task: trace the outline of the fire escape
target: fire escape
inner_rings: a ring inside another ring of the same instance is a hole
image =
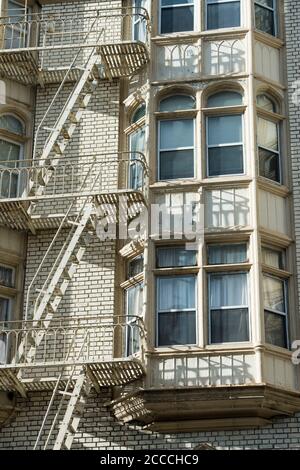
[[[0,390],[16,392],[25,398],[29,391],[52,391],[52,395],[34,448],[71,449],[90,392],[99,393],[102,387],[124,386],[142,377],[144,373],[145,332],[142,319],[102,315],[67,316],[60,313],[60,305],[97,230],[97,226],[111,212],[116,214],[120,197],[126,198],[129,217],[135,217],[146,204],[147,168],[143,154],[126,152],[101,155],[66,156],[66,151],[96,91],[104,81],[136,75],[148,62],[148,41],[149,21],[147,12],[143,8],[87,11],[83,15],[35,14],[0,19],[0,35],[2,44],[0,52],[0,77],[29,86],[43,87],[56,84],[56,90],[44,115],[36,125],[32,158],[2,164],[0,170],[0,225],[16,230],[28,231],[37,236],[44,230],[55,229],[55,233],[26,291],[23,320],[2,322],[0,326],[0,340],[6,351],[6,359],[0,366]],[[143,39],[130,35],[130,40],[124,40],[126,30],[130,31],[135,20],[140,23]]]

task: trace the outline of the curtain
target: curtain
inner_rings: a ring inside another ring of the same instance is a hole
[[[264,301],[265,308],[273,310],[280,312],[285,312],[286,308],[285,307],[284,282],[282,280],[267,276],[264,276],[263,279]]]
[[[258,116],[258,145],[268,149],[272,149],[273,150],[278,151],[278,125],[275,123],[262,118]]]
[[[242,115],[227,115],[229,116],[224,116],[208,117],[208,145],[213,147],[224,144],[229,144],[240,143],[243,141],[242,124]]]
[[[166,120],[160,122],[160,150],[167,150],[183,148],[194,148],[194,119],[179,119],[177,120]]]
[[[157,278],[158,286],[158,311],[165,311],[187,309],[195,310],[196,276],[192,275],[185,275],[187,276],[161,277]]]
[[[211,275],[210,280],[210,309],[217,309],[221,307],[248,306],[247,274],[243,273],[239,273],[237,274],[215,274]]]
[[[129,317],[132,316],[141,316],[143,311],[143,284],[139,284],[133,287],[132,287],[127,290],[127,314]]]
[[[209,264],[230,264],[243,263],[247,261],[247,244],[239,244],[237,245],[227,245],[213,246],[209,246],[208,250],[209,256]]]
[[[181,247],[168,247],[164,248],[157,248],[157,268],[172,267],[196,266],[197,262],[196,258],[197,252],[193,250],[186,250]]]
[[[270,249],[266,247],[262,247],[262,255],[263,263],[269,266],[274,267],[279,269],[283,269],[283,256],[282,252]]]

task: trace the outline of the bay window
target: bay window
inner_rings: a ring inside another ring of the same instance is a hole
[[[197,262],[196,252],[187,250],[182,247],[161,247],[157,249],[157,268],[171,268],[156,277],[156,283],[157,327],[157,347],[177,345],[195,345],[197,341],[196,326],[196,291],[197,275],[191,272],[187,274],[178,272],[178,268],[195,266]],[[176,272],[171,270],[175,268]]]
[[[240,0],[206,0],[206,24],[208,30],[213,29],[239,27],[241,23],[241,15]]]
[[[276,0],[255,0],[255,24],[257,29],[261,31],[265,32],[274,36],[276,35]]]
[[[242,174],[244,173],[244,159],[243,136],[243,115],[239,112],[230,115],[226,109],[226,114],[223,114],[226,108],[242,105],[242,99],[241,95],[235,92],[222,92],[211,96],[208,100],[207,106],[214,109],[207,118],[207,157],[208,177]]]
[[[195,126],[195,102],[193,98],[185,95],[176,95],[161,101],[160,106],[160,119],[158,123],[159,160],[158,165],[158,180],[169,180],[183,178],[191,178],[195,177],[194,160]],[[179,111],[183,111],[178,118],[176,114]]]
[[[259,95],[257,98],[258,116],[257,121],[257,134],[259,162],[259,172],[261,176],[279,183],[281,182],[281,172],[280,151],[279,124],[276,120],[276,116],[272,117],[271,113],[275,113],[276,109],[275,103],[266,95]],[[268,117],[265,112],[260,112],[260,109],[268,112]]]
[[[195,11],[195,0],[160,0],[160,33],[165,34],[179,32],[187,32],[194,31]]]
[[[266,342],[270,344],[284,348],[286,348],[288,343],[287,336],[287,281],[264,273],[263,280],[264,306],[265,328]]]

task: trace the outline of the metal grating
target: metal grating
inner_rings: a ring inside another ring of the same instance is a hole
[[[1,52],[0,57],[0,77],[9,79],[14,80],[25,85],[33,85],[37,82],[38,72],[39,74],[37,62],[34,55],[31,51],[21,51],[19,52]]]
[[[102,59],[105,70],[105,76],[108,78],[114,78],[127,77],[135,74],[149,62],[149,55],[145,44],[138,42],[124,42],[117,44],[107,44],[100,47],[100,55]]]

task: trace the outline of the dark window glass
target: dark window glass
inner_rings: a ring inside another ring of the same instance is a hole
[[[207,0],[207,29],[216,29],[225,28],[240,27],[240,15],[241,17],[240,8],[240,1],[230,1],[220,2],[212,0]]]
[[[197,266],[197,252],[193,250],[187,250],[180,246],[176,247],[163,247],[157,248],[157,268],[177,267],[192,266]]]
[[[276,34],[275,19],[275,6],[273,0],[260,0],[255,3],[255,18],[256,28],[261,31],[265,32],[274,36]]]
[[[194,30],[194,0],[162,0],[161,7],[161,33],[164,34],[176,32],[188,32]]]
[[[237,309],[215,310],[211,311],[211,343],[242,342],[249,341],[248,308],[244,308],[242,309]]]
[[[286,317],[269,311],[265,311],[265,326],[266,342],[273,345],[285,348],[287,347],[286,321]]]

